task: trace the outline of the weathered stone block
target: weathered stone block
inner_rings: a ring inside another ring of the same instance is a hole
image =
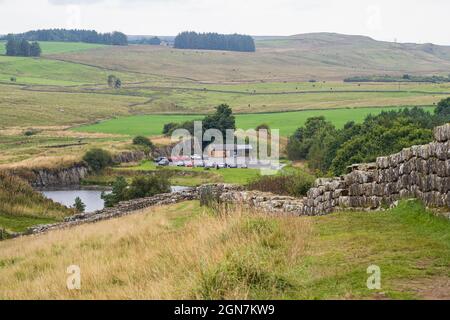
[[[441,126],[434,129],[434,137],[436,141],[441,142],[445,142],[450,140],[450,124],[446,124],[446,125]]]

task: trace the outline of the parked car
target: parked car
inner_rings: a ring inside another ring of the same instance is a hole
[[[205,164],[205,168],[209,169],[216,168],[216,164],[212,162],[208,162],[206,163]]]
[[[191,161],[184,161],[184,166],[190,168],[194,167],[193,166],[193,162]]]
[[[159,163],[164,160],[169,160],[165,157],[157,157],[159,158],[155,158],[154,161],[154,162]]]
[[[248,169],[248,165],[247,164],[243,164],[239,167],[243,169]]]
[[[235,163],[229,163],[228,166],[228,168],[232,168],[233,169],[238,168],[237,164]]]
[[[168,166],[170,163],[168,159],[162,159],[162,160],[158,162],[158,166]]]
[[[195,154],[192,156],[191,155],[191,159],[197,161],[202,160],[202,156]]]
[[[183,161],[179,161],[174,164],[178,167],[184,167],[185,166],[185,162]]]
[[[224,163],[218,163],[217,166],[217,168],[222,169],[228,168],[226,167],[228,166]]]
[[[205,167],[205,162],[202,160],[196,160],[198,161],[194,161],[194,166],[197,167]]]

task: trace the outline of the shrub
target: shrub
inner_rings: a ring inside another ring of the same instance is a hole
[[[290,174],[285,174],[273,176],[261,176],[256,178],[250,182],[246,187],[251,190],[256,190],[264,192],[268,192],[281,195],[286,195],[293,196],[297,197],[306,195],[307,191],[312,187],[315,179],[312,175],[306,173],[300,172]]]
[[[112,207],[118,203],[123,201],[154,196],[158,194],[167,193],[171,192],[170,183],[167,177],[163,175],[153,175],[149,176],[143,176],[135,177],[130,185],[127,182],[124,177],[118,177],[114,183],[112,192],[109,194],[102,194],[102,198],[105,202],[105,207]]]
[[[154,150],[155,146],[154,145],[151,141],[151,140],[146,137],[142,136],[138,136],[133,139],[133,144],[138,146],[142,146],[151,150]]]
[[[151,176],[143,176],[134,178],[127,192],[128,198],[131,199],[150,197],[159,194],[163,193],[167,193],[171,191],[169,180],[165,176],[153,175]]]
[[[29,129],[25,131],[24,134],[26,136],[32,136],[37,134],[38,132],[39,134],[39,131],[35,129]]]
[[[96,172],[98,172],[105,168],[113,163],[111,154],[108,152],[102,149],[92,149],[87,152],[83,158],[84,161]]]

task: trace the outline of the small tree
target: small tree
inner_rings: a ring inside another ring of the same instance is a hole
[[[77,197],[75,200],[74,207],[78,212],[83,213],[85,212],[86,206],[81,199],[82,198]]]
[[[446,99],[441,100],[438,104],[437,108],[435,109],[435,113],[438,117],[443,119],[450,118],[450,98],[446,98]]]
[[[108,86],[112,88],[115,86],[116,78],[114,75],[109,75],[108,78]]]
[[[153,143],[146,137],[142,136],[138,136],[133,139],[133,144],[138,146],[142,146],[149,149],[149,151],[153,151],[155,147]]]
[[[112,191],[110,194],[102,193],[102,196],[101,196],[105,203],[106,208],[107,207],[112,207],[121,201],[127,200],[127,196],[126,191],[127,193],[128,184],[124,177],[120,176],[121,177],[117,177],[113,185]]]
[[[122,83],[120,79],[116,79],[115,81],[114,88],[116,89],[120,89],[122,87]]]
[[[176,129],[179,125],[179,124],[171,122],[172,123],[169,123],[165,124],[163,128],[163,132],[162,133],[167,136],[171,135],[171,134],[175,128]]]
[[[30,56],[35,57],[40,57],[40,56],[42,52],[41,48],[38,42],[33,42],[30,47]]]
[[[100,171],[113,163],[111,154],[108,152],[102,149],[92,149],[87,152],[83,158],[83,159],[95,172],[99,172]]]

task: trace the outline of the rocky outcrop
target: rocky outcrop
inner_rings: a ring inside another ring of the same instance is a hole
[[[36,226],[29,229],[26,233],[12,235],[15,237],[26,235],[38,234],[54,230],[64,229],[83,224],[96,222],[120,217],[128,215],[132,213],[137,213],[144,209],[152,207],[173,204],[185,201],[195,200],[198,199],[198,194],[196,188],[191,189],[175,193],[162,194],[151,197],[127,201],[119,203],[118,205],[112,208],[106,208],[96,212],[76,215],[66,218],[64,222],[47,225]]]
[[[128,152],[123,152],[113,156],[113,162],[117,164],[124,163],[139,162],[147,158],[147,155],[142,151],[132,151]]]
[[[89,171],[88,167],[83,164],[79,164],[68,168],[42,169],[37,169],[23,170],[13,171],[12,173],[17,175],[30,183],[32,187],[37,188],[50,188],[70,186],[80,185],[82,179],[88,175]]]

